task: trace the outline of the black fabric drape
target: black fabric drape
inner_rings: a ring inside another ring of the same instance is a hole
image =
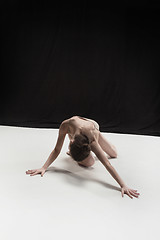
[[[44,2],[42,3],[11,1],[9,5],[3,3],[2,24],[2,60],[1,69],[0,124],[3,125],[33,127],[57,128],[63,120],[74,115],[78,115],[94,119],[100,124],[100,130],[106,132],[145,134],[160,136],[160,82],[159,78],[160,28],[159,6],[129,6],[125,3],[121,6],[111,5],[107,7],[95,5],[85,1],[79,6],[75,6],[65,3],[50,5]]]

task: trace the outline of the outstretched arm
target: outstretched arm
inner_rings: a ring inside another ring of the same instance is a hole
[[[43,166],[41,167],[43,168],[31,170],[26,171],[26,174],[31,174],[31,176],[35,175],[40,173],[41,175],[42,176],[43,176],[46,170],[49,166],[58,156],[59,155],[64,142],[65,137],[68,131],[68,120],[64,120],[61,124],[59,129],[59,133],[56,145],[54,149],[50,154],[47,160]]]
[[[116,158],[117,156],[117,152],[116,147],[112,144],[103,136],[101,132],[99,132],[99,137],[98,142],[101,147],[103,150],[104,151],[112,158]]]
[[[105,167],[112,176],[118,183],[121,187],[122,198],[125,192],[129,197],[134,198],[131,196],[138,197],[139,193],[136,192],[136,190],[130,189],[128,188],[120,177],[117,172],[114,168],[110,163],[103,151],[101,147],[97,141],[93,141],[95,142],[92,142],[91,146],[91,150],[95,153],[97,157]]]
[[[66,120],[64,121],[63,121],[61,125],[60,125],[58,138],[57,141],[56,145],[54,149],[49,156],[47,160],[43,166],[44,169],[47,169],[49,166],[58,156],[59,155],[63,145],[65,137],[68,131],[68,124]]]

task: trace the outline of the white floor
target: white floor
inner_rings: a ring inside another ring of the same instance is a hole
[[[67,152],[69,140],[67,135],[61,152],[57,159],[51,165],[43,177],[39,175],[34,176],[26,175],[26,170],[31,169],[40,168],[44,163],[55,146],[58,134],[58,129],[42,129],[0,126],[0,235],[0,239],[7,240],[47,239],[64,240],[68,239],[85,240],[91,239],[94,240],[142,239],[147,240],[153,239],[155,240],[160,239],[159,227],[160,209],[160,137],[121,134],[103,133],[106,138],[116,146],[119,154],[117,159],[110,159],[111,163],[128,186],[139,191],[141,195],[137,198],[131,199],[126,195],[122,198],[119,186],[117,183],[97,159],[94,166],[87,169],[80,166],[69,157],[66,153]]]

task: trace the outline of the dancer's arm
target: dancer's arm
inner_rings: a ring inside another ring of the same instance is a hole
[[[103,135],[100,131],[99,133],[99,137],[98,142],[101,147],[103,150],[103,151],[107,153],[107,155],[108,155],[112,158],[117,158],[117,152],[116,147],[107,140],[105,136],[103,136]]]
[[[104,153],[104,152],[101,147],[97,141],[93,141],[95,142],[92,142],[91,146],[91,150],[95,153],[97,157],[101,162],[104,166],[109,172],[112,176],[118,183],[121,187],[125,186],[125,184],[118,174],[114,168],[110,163],[108,159]]]
[[[64,142],[65,137],[68,131],[68,120],[64,120],[61,124],[59,129],[59,133],[56,145],[54,149],[50,154],[47,160],[43,166],[39,169],[30,170],[26,171],[26,174],[31,174],[31,176],[35,175],[40,173],[42,177],[49,166],[58,156],[59,155]]]
[[[68,131],[68,123],[66,120],[62,122],[59,129],[59,133],[56,145],[54,149],[50,154],[47,160],[43,166],[44,169],[47,169],[49,166],[58,156],[59,155],[63,145],[65,137]]]
[[[101,147],[97,141],[93,141],[91,145],[91,150],[95,153],[97,157],[105,167],[112,176],[118,183],[121,186],[122,198],[124,193],[128,194],[128,196],[132,198],[131,194],[132,195],[136,197],[140,194],[136,193],[136,190],[130,189],[129,189],[120,177],[117,172],[114,168],[110,163],[108,159],[104,153],[104,152]]]

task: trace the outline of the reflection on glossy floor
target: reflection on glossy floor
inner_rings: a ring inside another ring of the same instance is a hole
[[[1,193],[0,202],[0,209],[1,217],[0,223],[1,229],[0,234],[0,238],[4,240],[51,239],[61,240],[66,239],[90,239],[94,240],[143,239],[147,240],[154,239],[159,239],[160,235],[158,230],[160,211],[160,137],[121,134],[103,133],[105,137],[117,147],[118,153],[118,159],[109,159],[111,163],[128,186],[139,191],[141,195],[137,198],[131,199],[126,195],[122,198],[119,186],[116,182],[100,162],[96,159],[95,164],[89,168],[81,167],[66,154],[68,147],[69,140],[67,135],[64,144],[61,153],[48,169],[42,178],[39,174],[35,176],[25,175],[26,170],[31,169],[40,168],[44,164],[55,145],[58,134],[58,129],[41,129],[0,126],[0,189]]]

